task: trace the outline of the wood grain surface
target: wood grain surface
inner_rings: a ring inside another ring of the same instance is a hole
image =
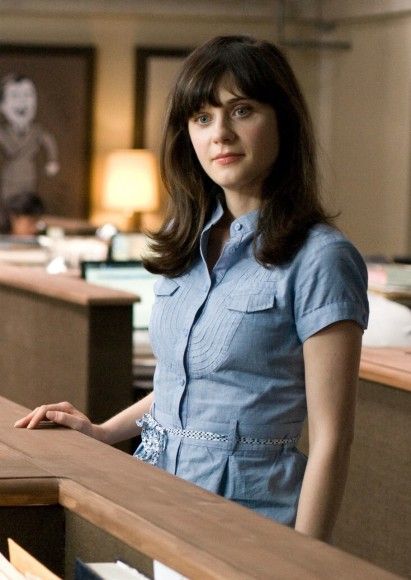
[[[363,347],[362,352],[360,368],[360,378],[373,381],[404,390],[411,391],[411,348],[377,348]]]
[[[59,503],[143,553],[168,565],[192,579],[230,578],[329,579],[389,579],[395,576],[362,560],[321,542],[302,535],[211,493],[133,458],[122,452],[67,429],[39,430],[13,429],[13,422],[27,411],[20,406],[0,397],[0,443],[9,450],[9,462],[15,452],[32,465],[35,473],[42,469],[50,477],[59,479]]]
[[[140,300],[136,295],[129,293],[99,286],[88,283],[81,279],[73,277],[48,274],[44,269],[1,264],[0,273],[0,285],[6,286],[25,291],[65,301],[84,306],[94,305],[117,304],[131,304]]]

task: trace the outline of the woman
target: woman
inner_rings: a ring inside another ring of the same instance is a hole
[[[143,441],[136,456],[302,532],[325,540],[329,539],[343,492],[353,431],[356,391],[362,332],[367,323],[366,270],[360,255],[338,230],[332,228],[318,198],[312,129],[304,101],[292,72],[281,52],[271,44],[240,36],[215,38],[193,52],[185,63],[170,101],[162,150],[162,174],[172,202],[163,227],[152,239],[156,256],[145,261],[148,268],[165,276],[156,285],[156,301],[149,326],[157,362],[153,394],[101,425],[95,425],[67,403],[42,406],[18,422],[16,426],[33,428],[45,417],[111,443],[136,435],[135,419],[142,428]],[[295,448],[308,410],[310,453],[308,460]]]

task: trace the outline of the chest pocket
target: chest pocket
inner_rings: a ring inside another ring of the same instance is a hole
[[[273,321],[272,313],[275,306],[275,289],[272,284],[260,283],[254,287],[242,288],[227,296],[222,300],[210,299],[205,310],[194,325],[188,346],[186,358],[187,366],[191,376],[198,378],[222,368],[236,369],[239,363],[249,357],[250,351],[255,347],[256,341],[269,340],[269,336],[264,332],[264,328],[269,328]]]
[[[229,310],[244,312],[249,312],[249,313],[267,310],[273,308],[275,305],[275,292],[273,289],[271,292],[263,291],[253,294],[243,294],[233,295],[229,298],[227,306]]]

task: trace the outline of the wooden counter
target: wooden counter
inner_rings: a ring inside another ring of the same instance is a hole
[[[127,560],[147,574],[151,574],[151,560],[157,559],[192,579],[296,579],[385,579],[394,578],[392,574],[316,540],[306,537],[206,491],[75,432],[61,428],[31,431],[13,429],[13,423],[26,409],[0,397],[0,550],[4,550],[5,538],[10,535],[60,574],[70,579],[75,555],[86,560],[109,560],[117,556]]]
[[[411,348],[377,348],[363,347],[362,352],[360,370],[360,378],[364,380],[371,381],[395,388],[411,391]]]
[[[61,301],[67,302],[81,306],[108,305],[123,305],[128,306],[138,300],[135,295],[87,283],[76,276],[74,277],[62,275],[51,275],[41,268],[23,267],[6,265],[2,263],[0,266],[0,286],[27,292]]]

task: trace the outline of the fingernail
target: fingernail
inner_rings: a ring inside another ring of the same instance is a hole
[[[56,412],[54,411],[50,411],[46,412],[46,418],[49,420],[53,421],[56,417]]]

